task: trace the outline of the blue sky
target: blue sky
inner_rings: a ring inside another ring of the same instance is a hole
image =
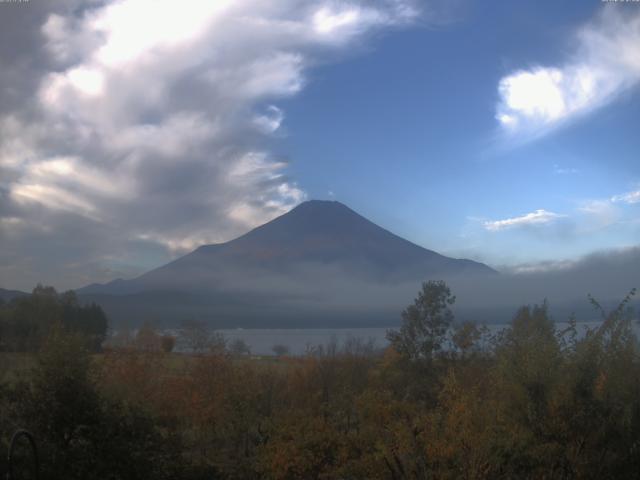
[[[0,287],[29,289],[39,281],[64,288],[135,276],[205,244],[225,242],[288,211],[306,199],[336,199],[399,235],[444,254],[481,260],[497,268],[525,271],[560,266],[590,252],[636,246],[640,237],[640,134],[640,3],[587,1],[475,2],[464,0],[240,0],[61,0],[54,2],[0,3]]]
[[[603,13],[601,2],[570,2],[500,3],[467,6],[453,24],[434,28],[415,28],[378,37],[369,49],[338,64],[319,67],[302,94],[286,103],[285,137],[277,148],[293,159],[291,173],[310,197],[338,199],[392,230],[420,244],[451,255],[469,256],[498,265],[573,258],[595,250],[635,245],[640,237],[640,205],[601,205],[601,211],[588,214],[585,209],[620,194],[637,190],[640,177],[638,121],[640,117],[640,96],[634,87],[596,110],[552,128],[539,138],[513,139],[495,119],[499,80],[517,70],[561,65],[574,55],[575,33]],[[556,221],[488,231],[484,222],[520,217],[541,209],[558,215]],[[640,7],[613,5],[634,14]]]

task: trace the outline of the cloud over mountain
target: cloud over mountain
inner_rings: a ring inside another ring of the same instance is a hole
[[[419,13],[411,0],[334,2],[276,1],[124,0],[86,3],[70,0],[55,3],[33,2],[3,8],[0,33],[0,112],[0,237],[5,247],[0,255],[0,279],[25,287],[37,279],[67,286],[112,276],[132,258],[152,255],[147,264],[202,244],[222,241],[287,211],[305,198],[305,192],[286,173],[287,161],[272,153],[270,137],[279,129],[286,115],[277,101],[298,94],[308,81],[309,68],[357,47],[370,32],[411,23]],[[19,41],[23,50],[19,55],[9,47]],[[115,251],[128,253],[115,260]]]

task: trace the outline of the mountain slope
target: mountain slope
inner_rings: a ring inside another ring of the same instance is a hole
[[[308,327],[387,325],[395,323],[399,311],[415,294],[421,281],[429,279],[495,277],[496,272],[485,265],[468,260],[449,258],[411,243],[376,225],[339,202],[310,201],[238,238],[223,244],[206,245],[172,262],[130,280],[119,279],[104,285],[94,284],[78,290],[82,299],[99,303],[114,321],[140,322],[150,320],[174,324],[186,318],[201,318],[218,327]]]

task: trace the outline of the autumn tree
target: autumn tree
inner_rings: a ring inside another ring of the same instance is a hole
[[[97,480],[106,478],[120,480],[140,478],[157,479],[175,478],[181,470],[180,444],[176,435],[167,432],[159,420],[150,416],[145,410],[121,399],[104,396],[99,383],[101,378],[88,350],[84,338],[78,334],[70,334],[61,329],[55,329],[47,339],[30,374],[30,382],[19,384],[13,394],[17,419],[35,435],[42,464],[41,473],[45,479]]]
[[[174,336],[170,335],[162,335],[160,340],[161,346],[162,351],[166,353],[171,353],[175,347],[176,339]]]
[[[422,284],[422,288],[414,302],[402,312],[402,324],[399,330],[390,330],[387,334],[387,338],[393,347],[401,354],[412,360],[423,359],[430,359],[441,350],[448,330],[453,320],[453,314],[449,306],[454,304],[455,298],[444,281],[430,281]]]
[[[244,340],[240,338],[236,338],[229,344],[228,348],[231,354],[235,356],[246,356],[251,354],[251,350],[249,345]]]
[[[482,331],[475,323],[467,321],[455,326],[452,333],[451,338],[453,345],[463,358],[476,348],[482,336]]]
[[[281,344],[277,344],[273,345],[272,350],[275,355],[279,357],[285,356],[290,354],[290,349],[287,345]]]
[[[226,340],[221,333],[212,331],[205,322],[197,320],[186,320],[182,322],[179,332],[180,342],[190,352],[196,354],[203,354],[208,352],[215,353],[223,353],[226,349]]]
[[[155,330],[151,324],[145,322],[138,330],[135,337],[135,347],[139,350],[146,352],[158,352],[161,348],[161,337]]]
[[[22,417],[41,442],[45,460],[45,467],[51,474],[52,478],[64,478],[83,457],[89,455],[84,437],[87,431],[99,424],[100,402],[91,375],[91,361],[82,338],[77,335],[64,334],[61,330],[56,330],[48,339],[37,360],[36,366],[31,373],[32,380],[23,396],[24,400],[19,409]]]

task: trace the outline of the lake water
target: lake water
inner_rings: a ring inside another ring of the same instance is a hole
[[[311,347],[325,346],[334,343],[340,348],[351,339],[356,339],[366,342],[371,342],[375,349],[384,349],[388,344],[386,337],[387,331],[391,329],[398,329],[399,325],[391,327],[363,328],[296,329],[220,329],[215,332],[222,334],[228,345],[239,338],[249,346],[252,355],[274,355],[273,346],[278,345],[285,346],[291,355],[304,355]],[[158,333],[173,335],[177,338],[176,351],[189,351],[181,343],[180,330],[168,329]],[[597,327],[602,322],[596,321],[577,323],[578,336],[583,336],[587,329]],[[491,324],[486,326],[492,335],[506,328],[508,324]],[[559,322],[554,325],[559,332],[569,325],[565,322]],[[635,321],[633,327],[636,334],[640,339],[640,325]],[[132,334],[136,334],[135,329]]]
[[[218,330],[229,343],[236,339],[240,339],[244,341],[250,346],[252,355],[273,355],[273,345],[285,345],[293,355],[300,355],[305,353],[309,347],[327,345],[335,340],[339,347],[351,338],[367,341],[371,340],[376,348],[384,348],[388,343],[386,339],[387,328],[353,328],[335,329],[228,329]]]
[[[241,339],[249,345],[252,355],[273,355],[273,345],[285,345],[293,355],[300,355],[305,353],[310,346],[326,345],[333,341],[337,342],[338,348],[351,338],[360,339],[364,341],[372,340],[375,348],[383,348],[388,345],[386,334],[389,329],[395,329],[400,328],[396,326],[383,328],[305,329],[229,329],[217,330],[230,342],[236,339]],[[578,333],[583,335],[587,328],[593,328],[601,323],[596,321],[578,323]],[[496,333],[508,326],[503,324],[495,324],[487,326],[492,333]],[[569,325],[563,322],[558,322],[555,327],[560,331]],[[640,333],[636,325],[636,334]]]

